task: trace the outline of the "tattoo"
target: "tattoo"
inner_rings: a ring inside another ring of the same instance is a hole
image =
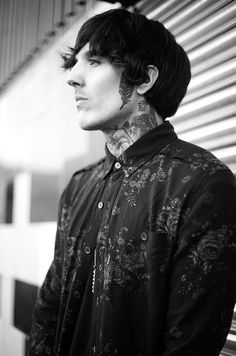
[[[124,77],[123,71],[122,73],[119,88],[119,92],[121,96],[122,102],[123,102],[120,108],[120,110],[129,102],[134,90],[134,86],[127,83]]]
[[[112,130],[113,132],[106,138],[107,142],[107,145],[110,151],[113,155],[117,157],[121,155],[127,148],[133,144],[133,142],[131,138],[124,129],[119,129],[117,130]]]
[[[117,157],[123,153],[126,149],[142,136],[152,129],[157,126],[157,122],[155,117],[151,113],[143,113],[139,115],[134,116],[131,122],[127,121],[119,128],[115,125],[113,129],[111,129],[107,136],[107,143],[108,147],[114,156],[115,155]]]
[[[124,122],[116,125],[108,131],[106,133],[107,146],[110,151],[113,155],[117,157],[119,156],[138,139],[161,123],[160,119],[154,108],[150,105],[144,100],[143,100],[138,103],[139,107],[137,111],[137,114],[132,117],[130,117]],[[146,110],[143,109],[146,108]]]
[[[131,123],[130,130],[130,135],[137,135],[140,137],[152,129],[157,125],[155,117],[154,117],[149,114],[142,114],[140,115],[134,116],[134,117]]]
[[[145,100],[141,100],[138,104],[138,110],[142,112],[147,110],[149,106],[149,105]]]

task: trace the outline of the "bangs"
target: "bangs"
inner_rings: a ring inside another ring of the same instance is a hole
[[[104,17],[102,13],[90,19],[83,24],[78,34],[74,48],[69,48],[69,53],[61,55],[64,61],[63,68],[68,69],[72,68],[76,62],[76,56],[85,45],[89,42],[89,48],[91,55],[96,55],[108,59],[109,61],[118,65],[122,65],[123,61],[126,51],[126,46],[123,37],[120,32],[120,28],[119,24],[116,24],[116,21],[108,16]]]

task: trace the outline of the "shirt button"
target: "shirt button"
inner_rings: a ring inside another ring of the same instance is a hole
[[[101,209],[102,209],[104,205],[103,202],[99,202],[98,204],[98,208]]]
[[[89,246],[85,246],[84,250],[86,254],[90,254],[91,252],[91,248]]]
[[[143,232],[141,235],[141,239],[144,241],[148,240],[147,239],[147,233]]]
[[[118,162],[115,163],[115,168],[118,169],[122,168],[121,167],[121,164]]]

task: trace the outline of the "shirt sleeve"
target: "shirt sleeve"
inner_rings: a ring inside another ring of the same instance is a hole
[[[176,251],[174,256],[170,274],[169,292],[164,340],[164,350],[161,356],[218,356],[223,347],[230,328],[236,296],[236,193],[235,179],[230,171],[223,170],[218,172],[211,176],[206,177],[201,183],[197,182],[197,193],[188,200],[184,208],[183,219],[179,231]]]
[[[28,356],[50,356],[54,355],[54,349],[56,334],[61,288],[63,257],[63,231],[62,224],[66,225],[67,218],[65,211],[65,206],[63,202],[64,198],[64,193],[60,199],[56,238],[55,243],[54,256],[53,260],[47,273],[44,281],[39,291],[38,297],[33,311],[32,320],[33,318],[29,343]]]

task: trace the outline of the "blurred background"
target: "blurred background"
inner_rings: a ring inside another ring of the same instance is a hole
[[[114,1],[36,0],[0,0],[0,356],[22,356],[26,354],[28,335],[31,323],[31,313],[38,289],[42,282],[53,256],[58,201],[61,193],[73,172],[90,163],[104,156],[104,141],[101,133],[83,131],[78,127],[74,100],[73,89],[66,85],[66,74],[61,68],[60,53],[66,51],[68,46],[73,45],[78,31],[82,23],[94,14],[122,6],[144,13],[148,18],[160,20],[173,32],[177,40],[187,50],[192,66],[192,79],[188,92],[175,117],[170,120],[181,138],[206,148],[227,164],[235,174],[236,168],[236,32],[235,24],[236,12],[236,0],[146,0],[136,1],[128,0],[118,3]],[[236,319],[235,317],[222,355],[236,355]]]

